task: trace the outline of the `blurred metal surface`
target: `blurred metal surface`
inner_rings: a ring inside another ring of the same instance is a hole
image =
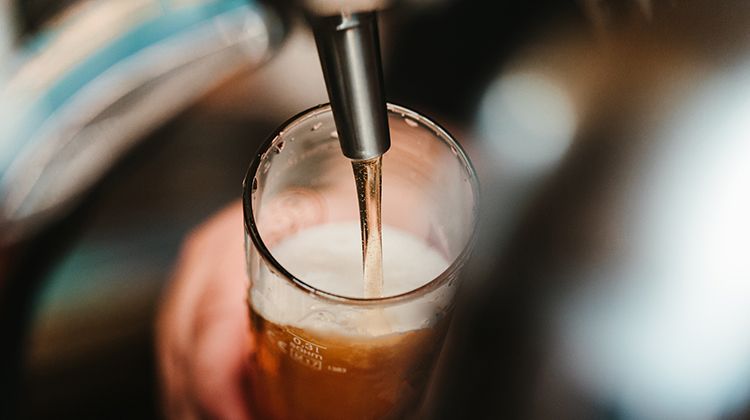
[[[284,28],[276,12],[254,1],[236,0],[190,1],[110,0],[77,3],[71,11],[45,28],[5,61],[0,98],[0,194],[0,242],[11,243],[34,232],[67,209],[105,173],[110,166],[154,129],[226,77],[249,66],[257,66],[268,58],[282,39]]]

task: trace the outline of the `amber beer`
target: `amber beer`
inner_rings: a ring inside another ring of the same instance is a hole
[[[427,381],[442,341],[445,328],[441,324],[434,327],[370,338],[316,333],[270,322],[251,310],[256,349],[251,358],[251,408],[258,419],[327,419],[393,419],[414,418],[422,400]]]
[[[368,306],[349,299],[342,303],[323,301],[278,278],[267,269],[257,271],[249,299],[254,352],[251,356],[251,406],[259,419],[401,419],[413,416],[419,405],[430,371],[440,347],[449,313],[450,289],[437,288],[433,293],[419,294],[397,302],[370,301]],[[291,235],[272,248],[275,258],[287,269],[319,290],[330,290],[344,296],[357,296],[365,300],[366,293],[362,280],[362,258],[358,223],[344,222],[314,226]],[[387,226],[383,230],[383,294],[393,296],[414,291],[445,271],[448,263],[431,245],[404,231]]]
[[[276,276],[265,268],[256,273],[249,298],[254,351],[251,356],[251,407],[260,419],[401,419],[413,416],[421,400],[432,365],[440,347],[449,313],[450,289],[437,288],[431,293],[417,294],[395,302],[366,298],[362,280],[362,258],[358,223],[345,222],[319,225],[292,234],[272,248],[275,258],[287,269],[319,290],[331,290],[343,296],[360,296],[367,304],[346,298],[344,302],[323,301]],[[383,230],[383,292],[390,296],[409,294],[445,271],[448,263],[431,245],[404,231],[386,226]]]

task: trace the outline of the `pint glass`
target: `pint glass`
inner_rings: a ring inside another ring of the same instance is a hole
[[[416,415],[447,329],[460,270],[469,253],[475,226],[478,187],[475,173],[464,151],[445,130],[419,113],[394,105],[388,105],[392,147],[383,157],[382,194],[384,297],[364,299],[359,236],[357,196],[351,163],[341,152],[330,107],[323,104],[295,116],[280,127],[259,150],[245,178],[243,198],[249,283],[248,301],[254,350],[250,356],[250,407],[258,419],[369,419],[408,418]]]

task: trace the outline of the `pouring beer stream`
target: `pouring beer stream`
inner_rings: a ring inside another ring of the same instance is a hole
[[[314,33],[329,97],[343,154],[351,160],[356,184],[359,208],[363,261],[364,294],[365,298],[377,298],[383,295],[382,243],[381,222],[382,172],[382,155],[391,147],[383,79],[376,11],[362,11],[354,13],[343,10],[338,14],[327,16],[309,16]]]
[[[447,331],[458,279],[457,269],[467,259],[475,218],[476,177],[470,162],[451,135],[418,112],[385,102],[377,20],[375,8],[354,8],[374,0],[346,0],[349,10],[308,8],[306,14],[314,33],[331,105],[309,109],[283,124],[260,150],[246,176],[243,193],[250,286],[248,296],[251,335],[256,347],[250,356],[250,407],[256,417],[277,420],[310,419],[417,419],[429,379]],[[403,197],[404,205],[417,210],[381,214],[383,157],[387,152],[386,195]],[[352,171],[356,187],[359,223],[351,219],[352,189]],[[439,187],[447,196],[464,198],[445,203],[430,193]],[[300,222],[289,224],[284,236],[276,221],[279,217]]]

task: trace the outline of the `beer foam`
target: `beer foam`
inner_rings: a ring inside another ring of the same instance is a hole
[[[364,297],[361,242],[359,226],[355,221],[322,225],[301,231],[282,241],[271,250],[274,257],[283,267],[297,278],[316,289],[342,296],[357,298]],[[301,291],[285,279],[273,274],[263,265],[260,270],[258,283],[252,290],[251,298],[253,307],[265,318],[278,323],[299,326],[331,324],[333,318],[338,325],[362,332],[357,320],[361,313],[341,305],[325,304],[311,295]],[[411,291],[433,280],[447,268],[449,263],[443,256],[425,242],[406,232],[384,225],[382,230],[383,240],[383,264],[384,296],[392,296]],[[388,308],[385,313],[391,332],[404,331],[422,327],[440,303],[436,296],[426,296],[423,302],[412,302],[402,305],[398,309]]]
[[[350,297],[364,297],[364,286],[362,262],[362,249],[359,226],[355,223],[335,223],[315,227],[302,231],[281,243],[271,251],[277,261],[296,277],[314,288],[330,293]],[[404,293],[422,286],[436,277],[447,268],[448,263],[439,253],[422,241],[407,233],[391,227],[383,226],[383,256],[384,296],[390,296]]]

